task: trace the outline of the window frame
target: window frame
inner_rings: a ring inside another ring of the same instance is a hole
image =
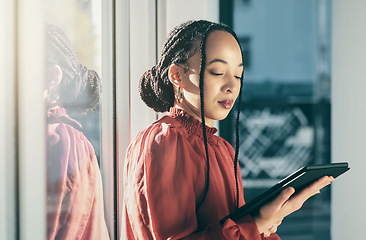
[[[14,54],[16,45],[15,44],[16,33],[15,22],[15,3],[12,1],[0,1],[0,32],[1,36],[8,36],[5,38],[0,38],[0,50],[2,54],[0,56],[0,131],[0,187],[0,194],[0,239],[8,239],[10,240],[17,239],[18,226],[16,213],[17,203],[15,179],[16,179],[16,147],[15,143],[16,139],[16,128],[15,121],[16,113],[15,106],[16,102],[15,89],[15,80],[16,59]]]
[[[45,239],[46,231],[46,186],[45,182],[46,176],[46,159],[45,138],[46,134],[44,113],[45,109],[43,96],[44,86],[44,6],[42,0],[27,1],[25,0],[18,0],[15,4],[16,23],[15,27],[16,31],[16,46],[15,50],[16,62],[15,84],[16,94],[15,112],[16,132],[15,139],[16,145],[15,150],[17,152],[15,159],[17,165],[16,170],[17,184],[16,189],[18,192],[17,208],[18,214],[18,237],[25,240],[38,239]]]

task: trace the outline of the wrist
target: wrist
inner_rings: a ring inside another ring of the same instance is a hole
[[[258,230],[260,234],[264,233],[267,229],[266,230],[266,225],[263,221],[258,218],[253,218],[255,223],[256,223]]]

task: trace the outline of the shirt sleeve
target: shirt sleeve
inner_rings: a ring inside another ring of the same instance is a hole
[[[104,217],[102,184],[101,177],[94,149],[90,143],[83,134],[70,126],[65,124],[52,124],[48,127],[47,166],[47,239],[109,239]]]
[[[201,196],[196,193],[194,188],[196,177],[189,158],[189,148],[185,146],[182,134],[174,128],[158,124],[140,134],[127,151],[124,184],[125,188],[124,201],[130,225],[135,239],[203,239],[258,240],[263,239],[258,230],[255,223],[251,218],[238,224],[229,219],[222,225],[217,220],[202,230],[198,231],[196,208],[197,201]]]
[[[227,219],[223,225],[223,234],[227,240],[228,239],[252,240],[280,240],[279,236],[275,233],[272,234],[268,237],[264,237],[264,235],[260,234],[254,221],[249,214],[240,219],[239,221],[235,222],[230,219]]]

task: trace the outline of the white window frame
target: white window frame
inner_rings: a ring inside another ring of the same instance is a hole
[[[115,194],[116,188],[115,173],[115,130],[114,125],[115,115],[115,94],[114,90],[115,84],[115,60],[114,31],[115,1],[102,1],[102,72],[103,90],[101,100],[101,148],[102,148],[100,168],[102,176],[103,186],[104,201],[105,217],[106,223],[109,233],[111,239],[115,239],[116,232],[115,227]]]
[[[0,35],[5,37],[0,37],[0,125],[0,210],[0,239],[7,239],[12,240],[16,239],[17,230],[16,217],[16,184],[15,179],[16,175],[15,168],[16,153],[15,138],[16,129],[15,120],[15,83],[13,80],[15,77],[15,39],[16,35],[15,20],[15,3],[12,1],[0,1]]]
[[[18,163],[18,186],[19,235],[21,240],[44,239],[46,234],[46,180],[45,139],[46,134],[45,125],[45,108],[43,96],[44,84],[44,5],[42,0],[35,0],[31,1],[23,0],[19,0],[15,2],[16,21],[17,25],[15,27],[17,33],[15,41],[17,43],[16,48],[16,74],[15,78],[16,86],[16,114],[17,134],[16,149],[18,152],[16,159]]]
[[[136,136],[138,132],[150,125],[156,118],[156,114],[144,104],[140,98],[138,88],[139,77],[148,69],[152,67],[156,62],[156,2],[149,0],[128,0],[124,1],[117,1],[115,10],[116,12],[115,24],[116,58],[116,135],[117,149],[116,153],[117,161],[117,177],[118,181],[117,186],[117,202],[118,214],[117,223],[119,236],[118,239],[124,239],[124,234],[121,230],[123,210],[123,175],[124,161],[127,148],[131,140]],[[138,28],[138,32],[133,30]]]

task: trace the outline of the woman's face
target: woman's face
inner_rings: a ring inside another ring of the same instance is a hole
[[[217,30],[209,34],[206,44],[206,65],[204,75],[204,112],[206,124],[212,127],[215,120],[221,120],[225,118],[232,108],[234,103],[238,96],[240,88],[240,80],[243,70],[243,65],[240,47],[235,39],[230,33]],[[197,48],[194,55],[188,60],[189,67],[184,76],[182,83],[184,98],[182,106],[188,113],[197,119],[201,119],[200,107],[199,75],[201,58],[199,48]]]

